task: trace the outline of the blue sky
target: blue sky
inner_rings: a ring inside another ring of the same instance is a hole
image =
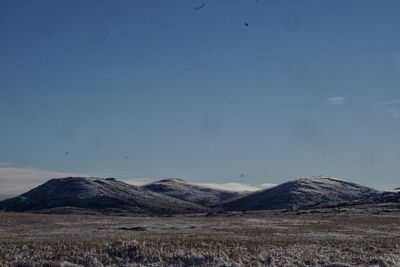
[[[182,177],[193,182],[237,182],[254,185],[270,182],[276,183],[310,175],[330,175],[384,189],[400,186],[398,160],[400,156],[400,66],[399,1],[206,1],[171,0],[97,1],[6,1],[0,1],[0,161],[16,168],[31,168],[59,173],[78,173],[105,177],[144,178]],[[194,10],[203,3],[205,8]]]

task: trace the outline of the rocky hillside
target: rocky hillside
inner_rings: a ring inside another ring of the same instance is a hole
[[[290,181],[274,187],[253,193],[239,199],[226,203],[224,207],[228,210],[239,210],[243,211],[250,210],[264,210],[287,209],[293,209],[309,207],[320,207],[330,205],[341,204],[372,197],[380,194],[380,192],[371,188],[356,184],[329,177],[311,177]]]
[[[16,197],[0,202],[0,210],[13,211],[33,211],[50,209],[64,207],[69,207],[96,210],[102,210],[127,211],[137,213],[155,213],[159,214],[170,213],[191,213],[208,211],[202,206],[165,195],[156,193],[145,188],[130,185],[112,178],[106,179],[74,177],[68,177],[66,178],[52,179],[28,192]]]
[[[154,192],[186,201],[201,205],[207,207],[212,207],[216,208],[221,206],[222,202],[241,196],[240,193],[221,190],[214,189],[202,186],[191,184],[181,179],[165,179],[143,186],[145,188]]]
[[[400,191],[385,191],[387,192],[382,192],[382,193],[367,199],[360,201],[360,204],[365,203],[371,204],[388,203],[396,203],[400,204]]]

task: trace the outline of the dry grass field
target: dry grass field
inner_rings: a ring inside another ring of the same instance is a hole
[[[218,214],[164,217],[142,216],[67,215],[14,213],[0,213],[0,266],[333,266],[400,266],[400,213],[394,212],[374,214],[349,210],[342,212],[325,212],[317,213],[281,212]]]

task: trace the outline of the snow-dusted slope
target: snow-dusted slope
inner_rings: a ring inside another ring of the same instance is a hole
[[[360,204],[366,203],[369,204],[388,203],[399,203],[400,205],[400,191],[395,191],[386,191],[381,193],[381,194],[374,196],[371,197],[371,198],[361,201]]]
[[[0,202],[0,210],[15,211],[29,211],[65,207],[70,207],[101,210],[111,209],[141,213],[185,213],[206,211],[202,206],[153,192],[144,188],[131,185],[125,183],[114,179],[84,178],[80,177],[68,177],[66,178],[52,179],[38,187],[20,196]]]
[[[181,179],[165,179],[143,186],[143,187],[154,192],[162,194],[182,200],[187,201],[208,207],[220,207],[222,202],[231,199],[236,198],[241,195],[240,193],[221,190],[214,189],[202,186],[191,184]]]
[[[261,210],[288,209],[336,204],[355,201],[361,199],[365,199],[379,194],[379,191],[371,188],[329,177],[310,177],[296,180],[284,183],[275,187],[253,193],[239,199],[226,203],[224,207],[228,210]]]

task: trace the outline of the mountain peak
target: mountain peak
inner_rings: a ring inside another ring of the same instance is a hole
[[[346,182],[346,181],[339,178],[334,177],[330,176],[326,176],[321,175],[317,176],[312,176],[300,178],[293,181],[311,182],[327,182],[325,183],[334,182]]]
[[[309,176],[311,177],[306,177],[298,179],[296,180],[301,180],[305,181],[316,182],[320,181],[321,182],[330,182],[328,181],[340,182],[345,181],[341,179],[328,176]]]
[[[180,178],[167,178],[160,180],[153,183],[186,183],[188,182]]]
[[[244,197],[226,204],[226,208],[234,210],[257,210],[286,209],[308,207],[322,205],[335,204],[349,202],[376,195],[378,191],[374,189],[335,178],[324,176],[308,177],[295,180],[284,183],[272,188],[267,189],[250,194]]]
[[[0,202],[0,209],[13,211],[40,210],[50,209],[64,207],[68,207],[99,210],[103,211],[108,210],[113,210],[126,211],[138,213],[180,213],[201,212],[207,210],[199,205],[156,193],[141,187],[128,184],[118,180],[109,178],[105,179],[92,177],[66,177],[64,178],[54,178],[20,196]]]

